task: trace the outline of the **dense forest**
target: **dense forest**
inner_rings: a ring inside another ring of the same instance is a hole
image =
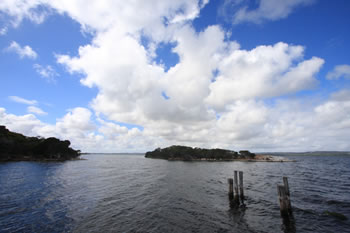
[[[248,151],[239,151],[239,153],[234,151],[221,149],[207,149],[187,147],[185,146],[174,145],[174,146],[167,147],[162,149],[158,148],[151,152],[147,152],[145,156],[147,158],[154,158],[172,160],[183,160],[187,161],[196,160],[226,160],[249,159],[254,159],[255,154]]]
[[[53,137],[47,138],[47,139],[39,137],[28,137],[21,134],[9,131],[5,126],[0,126],[0,161],[9,161],[32,160],[64,160],[73,159],[79,157],[80,151],[70,148],[70,141],[67,140],[63,141]]]

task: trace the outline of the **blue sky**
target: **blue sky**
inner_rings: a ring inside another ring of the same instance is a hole
[[[350,1],[293,0],[283,1],[271,0],[171,1],[143,1],[128,3],[121,1],[93,1],[87,5],[82,5],[77,1],[6,0],[0,3],[0,123],[15,131],[34,136],[54,136],[71,141],[73,146],[84,151],[99,152],[140,152],[174,144],[205,147],[219,147],[237,150],[272,151],[350,150],[350,146],[346,140],[350,135],[350,45]]]

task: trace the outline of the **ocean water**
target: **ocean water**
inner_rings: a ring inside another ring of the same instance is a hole
[[[350,156],[306,156],[288,157],[299,161],[290,163],[238,162],[189,162],[146,159],[143,155],[117,154],[92,154],[83,156],[86,160],[59,162],[14,162],[0,163],[0,232],[350,232]],[[233,177],[233,170],[243,170],[246,200],[246,208],[230,208],[228,196],[227,178]],[[291,194],[294,222],[287,224],[280,218],[276,184],[282,184],[282,176],[288,176]],[[337,212],[346,216],[349,220],[342,220],[324,213],[326,211]]]

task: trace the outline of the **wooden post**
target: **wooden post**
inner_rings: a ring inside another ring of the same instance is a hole
[[[277,189],[279,198],[280,210],[281,216],[284,218],[288,218],[289,214],[288,213],[288,203],[285,201],[287,200],[286,198],[287,196],[285,186],[281,185],[277,185]]]
[[[243,171],[239,171],[239,182],[240,194],[240,198],[243,205],[244,203],[244,195],[243,180]]]
[[[238,180],[237,171],[234,171],[234,180],[235,186],[234,191],[235,195],[234,196],[234,200],[237,205],[239,205],[239,200],[238,185]]]
[[[233,179],[231,178],[228,179],[229,189],[229,193],[228,193],[230,201],[233,200],[234,196],[233,191]]]
[[[286,194],[287,209],[290,214],[292,211],[292,209],[290,199],[290,193],[289,188],[288,179],[287,177],[283,177],[283,181]]]
[[[283,177],[283,180],[284,186],[286,190],[286,193],[289,197],[290,195],[289,189],[288,178],[287,177]]]

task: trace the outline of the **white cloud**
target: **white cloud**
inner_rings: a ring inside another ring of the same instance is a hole
[[[4,0],[0,1],[0,13],[5,13],[11,19],[8,19],[8,23],[12,26],[16,27],[21,23],[24,18],[31,20],[33,22],[38,23],[42,23],[46,17],[49,13],[49,9],[43,7],[39,8],[44,2],[44,5],[46,1],[40,0]]]
[[[35,131],[43,126],[43,123],[39,120],[32,114],[28,114],[20,116],[19,116],[12,114],[8,114],[4,108],[0,108],[0,125],[4,125],[9,129],[15,132],[19,132],[24,134],[28,136],[36,136],[36,135]]]
[[[170,21],[173,23],[177,23],[185,21],[192,20],[198,17],[201,9],[202,8],[210,1],[208,0],[204,0],[198,5],[194,2],[192,2],[196,4],[190,4],[187,6],[182,9],[184,9],[182,14],[178,14],[174,16],[174,18]]]
[[[49,114],[38,107],[34,106],[28,106],[27,109],[28,113],[32,113],[38,115],[46,115]]]
[[[330,80],[338,79],[342,77],[350,79],[350,65],[345,64],[343,65],[339,65],[335,66],[333,70],[327,73],[326,78]]]
[[[331,97],[332,100],[335,101],[341,102],[344,101],[350,101],[350,91],[349,89],[345,89],[343,90],[342,90],[332,94]]]
[[[234,24],[237,24],[245,22],[260,23],[267,21],[272,21],[281,19],[285,18],[293,12],[297,7],[309,5],[315,2],[315,0],[259,0],[257,2],[258,7],[255,9],[250,9],[248,4],[252,2],[251,0],[225,0],[219,12],[226,17],[232,18]]]
[[[39,65],[41,64],[34,64],[33,67],[38,74],[45,79],[50,82],[54,82],[56,81],[55,77],[59,76],[59,75],[50,65],[44,66]]]
[[[0,125],[5,125],[9,130],[29,136],[56,137],[65,140],[70,140],[73,148],[88,152],[110,152],[127,151],[142,152],[156,146],[156,140],[144,134],[138,128],[127,128],[114,123],[101,121],[101,126],[97,129],[93,122],[91,111],[85,108],[78,107],[71,110],[61,118],[57,119],[56,124],[50,124],[44,123],[38,119],[32,114],[28,114],[19,116],[7,113],[4,108],[0,108]]]
[[[8,98],[12,101],[23,104],[30,105],[36,105],[38,102],[35,100],[29,100],[21,97],[15,96],[9,96]]]
[[[193,146],[230,148],[237,150],[245,148],[255,151],[301,151],[324,150],[350,150],[348,139],[350,135],[350,96],[347,90],[343,90],[332,95],[328,100],[315,104],[307,103],[303,100],[278,100],[275,105],[268,105],[261,101],[250,100],[246,101],[238,101],[223,113],[215,120],[200,124],[179,124],[160,121],[142,130],[135,128],[127,128],[118,124],[97,119],[100,123],[96,125],[91,111],[84,108],[76,108],[71,110],[54,124],[43,123],[31,114],[20,116],[6,113],[5,109],[0,108],[0,124],[5,125],[11,130],[34,136],[40,135],[46,137],[53,136],[70,140],[74,148],[86,151],[113,152],[120,151],[144,151],[153,149],[159,146],[166,146],[177,143]]]
[[[91,111],[85,108],[78,107],[69,111],[63,118],[59,119],[58,120],[56,124],[63,131],[69,131],[72,129],[83,132],[84,131],[94,130],[94,125],[90,121],[91,115]]]
[[[257,136],[264,131],[264,123],[267,122],[268,113],[268,109],[261,103],[250,100],[251,101],[237,101],[235,104],[231,105],[227,113],[223,114],[217,122],[218,129],[222,132],[226,132],[229,139],[234,140],[248,140]]]
[[[8,28],[6,27],[2,27],[4,28],[0,28],[0,37],[2,35],[6,35],[6,34],[8,30]]]
[[[297,150],[350,149],[344,138],[348,138],[349,94],[345,91],[335,93],[326,101],[316,104],[306,104],[304,100],[278,100],[279,97],[315,87],[318,82],[315,76],[324,63],[323,59],[315,57],[304,58],[304,46],[286,44],[282,42],[271,45],[264,45],[248,50],[241,49],[237,41],[228,41],[224,30],[215,24],[198,33],[188,22],[197,17],[207,1],[116,1],[95,1],[90,4],[82,4],[78,1],[66,0],[44,1],[59,13],[67,15],[81,24],[83,29],[92,32],[92,42],[79,48],[78,55],[74,56],[63,54],[57,56],[57,62],[65,66],[68,71],[83,74],[81,81],[84,86],[97,88],[99,94],[90,102],[91,109],[81,108],[72,109],[54,124],[47,124],[40,121],[32,114],[17,116],[6,113],[4,109],[0,110],[0,122],[14,129],[43,136],[54,136],[71,140],[73,146],[84,151],[143,151],[173,144],[208,147],[221,147],[235,149],[274,150]],[[258,22],[264,20],[273,20],[285,17],[297,7],[304,4],[299,1],[275,1],[276,9],[271,8],[272,1],[261,1],[256,14],[246,10],[241,22],[248,21]],[[155,62],[156,52],[159,44],[173,44],[172,52],[179,56],[179,62],[168,70]],[[39,72],[45,70],[42,75],[50,77],[47,67],[35,65]],[[120,122],[142,126],[130,128],[115,122]],[[264,103],[267,98],[275,98],[272,105]],[[146,38],[149,43],[148,47],[140,42]],[[162,93],[166,94],[170,99],[163,98]],[[23,125],[26,119],[31,124]]]
[[[21,59],[24,58],[36,59],[37,58],[37,54],[31,47],[27,45],[22,47],[17,42],[13,41],[10,45],[10,46],[6,48],[6,51],[9,51],[17,53]]]
[[[219,75],[216,81],[210,84],[210,93],[206,100],[211,105],[218,109],[223,109],[226,105],[231,103],[236,100],[242,99],[275,97],[307,89],[313,87],[317,82],[314,76],[319,70],[324,62],[322,59],[314,57],[308,60],[302,60],[304,48],[300,46],[294,46],[283,43],[278,43],[272,46],[259,46],[251,51],[241,50],[236,50],[224,57],[221,63],[218,67],[219,71]]]
[[[180,0],[174,1],[168,0],[158,1],[160,0],[140,1],[130,1],[126,2],[121,0],[109,0],[93,1],[88,4],[83,4],[79,1],[65,0],[51,0],[46,3],[59,12],[68,14],[72,18],[80,23],[84,29],[95,31],[104,31],[109,29],[112,27],[117,27],[120,32],[127,33],[132,33],[142,30],[146,35],[150,35],[164,37],[165,24],[171,24],[172,22],[181,23],[191,20],[197,17],[201,8],[209,1],[191,0]]]
[[[135,113],[138,111],[142,113],[143,104],[152,100],[161,94],[162,89],[157,81],[164,75],[163,69],[159,66],[149,63],[146,50],[139,43],[137,39],[127,35],[121,34],[116,27],[106,32],[100,33],[95,39],[92,45],[88,45],[79,49],[80,57],[72,58],[65,56],[59,56],[58,61],[66,66],[72,71],[81,72],[87,74],[85,78],[80,81],[88,87],[96,86],[101,90],[93,102],[93,106],[97,112],[101,112],[115,120],[120,121],[128,120],[129,122],[140,123],[143,117]],[[161,98],[158,98],[158,102],[161,102]],[[117,39],[118,43],[114,43]]]
[[[89,87],[97,87],[99,92],[90,105],[96,113],[116,122],[125,122],[143,126],[144,130],[140,133],[145,138],[157,138],[159,144],[165,145],[175,143],[208,147],[215,146],[231,147],[236,144],[252,148],[254,143],[258,146],[267,147],[260,136],[266,136],[266,128],[269,124],[271,110],[260,101],[253,100],[281,96],[314,87],[317,83],[315,76],[324,62],[321,58],[303,59],[304,47],[280,43],[270,46],[260,46],[251,50],[241,50],[238,43],[225,40],[225,32],[218,26],[211,26],[198,33],[188,24],[163,25],[154,32],[146,34],[153,47],[151,51],[140,43],[140,37],[150,28],[142,22],[125,21],[122,17],[118,22],[105,25],[92,23],[88,25],[98,30],[91,44],[79,47],[79,56],[57,55],[57,61],[65,66],[69,71],[84,74],[81,83]],[[153,63],[155,47],[159,42],[176,44],[171,51],[179,55],[179,63],[167,71],[160,65]],[[126,129],[105,122],[98,131],[107,138],[118,138]],[[151,19],[161,22],[163,15],[156,12]],[[82,25],[93,18],[80,18]],[[166,93],[169,99],[163,98],[162,93]],[[141,27],[143,31],[135,30]],[[219,73],[216,78],[213,73]],[[156,15],[161,18],[152,18]]]

